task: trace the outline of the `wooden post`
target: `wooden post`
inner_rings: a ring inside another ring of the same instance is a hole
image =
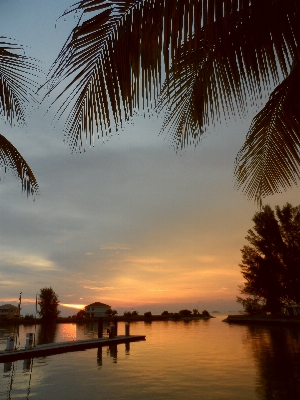
[[[118,336],[118,320],[116,316],[113,318],[113,323],[115,327],[115,336]]]
[[[109,338],[114,338],[115,336],[115,325],[111,325],[110,327],[110,331]]]
[[[99,317],[98,322],[98,338],[102,338],[103,336],[103,317]]]

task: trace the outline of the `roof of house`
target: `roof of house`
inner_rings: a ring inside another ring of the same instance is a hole
[[[5,305],[0,305],[0,308],[5,309],[9,308],[13,308],[18,309],[18,307],[14,305],[8,304],[3,304]]]
[[[107,307],[111,307],[112,306],[99,302],[95,302],[89,305],[85,306],[85,308],[92,307],[103,307],[103,306]]]

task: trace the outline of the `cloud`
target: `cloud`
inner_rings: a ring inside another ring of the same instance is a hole
[[[19,304],[19,299],[15,297],[9,297],[5,298],[0,298],[0,302],[5,303],[15,303]],[[22,296],[22,305],[31,304],[36,302],[36,299],[30,298],[23,298]]]
[[[110,243],[112,244],[108,244],[100,245],[100,249],[103,250],[129,250],[132,248],[129,246],[124,244]]]
[[[114,287],[103,287],[83,286],[84,289],[88,289],[98,291],[107,291],[116,290],[116,288]]]
[[[65,235],[60,237],[59,237],[54,240],[55,243],[57,243],[61,244],[66,242],[74,238],[73,237],[72,235]]]
[[[59,269],[54,262],[36,254],[24,254],[23,251],[21,255],[16,252],[8,251],[3,253],[2,253],[0,257],[1,263],[3,265],[23,267],[27,269],[38,270],[59,270]]]
[[[87,256],[91,256],[95,254],[92,252],[86,252],[85,255]]]
[[[222,293],[228,290],[228,288],[224,287],[220,288],[222,289],[216,290],[214,291],[215,293],[220,292]]]
[[[126,262],[142,264],[147,264],[145,265],[152,264],[162,264],[166,262],[164,259],[157,258],[153,257],[142,258],[138,257],[130,257],[125,260]]]
[[[18,286],[19,284],[18,282],[14,281],[5,280],[1,280],[0,282],[0,286]]]

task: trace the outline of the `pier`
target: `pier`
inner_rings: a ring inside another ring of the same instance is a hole
[[[138,335],[127,336],[125,335],[120,335],[113,338],[100,338],[54,343],[38,345],[29,349],[21,348],[8,351],[0,351],[0,363],[4,363],[18,360],[22,360],[30,358],[40,357],[48,355],[60,354],[62,353],[80,351],[87,349],[120,344],[146,340],[146,336]]]
[[[300,327],[300,316],[294,316],[294,317],[282,315],[281,316],[263,315],[254,315],[243,314],[239,315],[230,315],[222,321],[232,324],[259,325],[268,325],[287,326],[291,326]]]

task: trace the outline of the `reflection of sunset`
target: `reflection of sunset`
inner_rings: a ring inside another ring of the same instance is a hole
[[[60,305],[64,307],[78,309],[80,310],[84,308],[86,306],[82,304],[69,304],[61,303]]]
[[[70,341],[75,340],[77,339],[76,330],[76,324],[61,324],[60,333],[63,342],[64,341]]]

